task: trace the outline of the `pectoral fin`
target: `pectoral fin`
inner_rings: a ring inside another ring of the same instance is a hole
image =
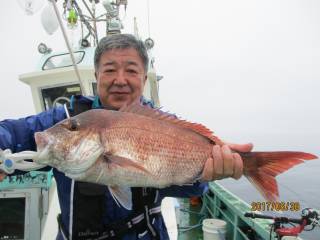
[[[110,192],[111,195],[119,207],[122,206],[128,210],[132,210],[132,195],[131,188],[129,187],[121,186],[108,186],[108,188]]]
[[[145,168],[141,165],[135,162],[130,159],[114,155],[108,154],[104,154],[104,159],[106,160],[110,167],[117,166],[119,166],[125,168],[133,168],[142,172],[150,174],[150,172]]]

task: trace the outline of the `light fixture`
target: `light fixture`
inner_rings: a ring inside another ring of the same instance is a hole
[[[75,8],[74,10],[73,8],[69,10],[69,13],[67,19],[68,23],[68,27],[71,29],[73,29],[78,26],[77,25],[78,16],[75,10]]]
[[[147,49],[149,50],[153,48],[154,46],[154,40],[150,38],[147,38],[144,43]]]
[[[47,54],[52,52],[52,49],[47,47],[47,45],[43,43],[41,43],[38,45],[38,49],[39,53],[43,54]]]
[[[90,42],[86,39],[81,39],[80,42],[81,47],[86,48],[86,47],[90,47]]]
[[[45,2],[45,0],[17,0],[20,7],[24,10],[27,15],[32,15],[38,11],[42,8]]]
[[[58,23],[57,17],[54,10],[54,5],[53,7],[52,3],[48,3],[48,4],[43,10],[41,14],[41,22],[43,27],[48,34],[51,35],[57,30],[59,26],[59,21]]]

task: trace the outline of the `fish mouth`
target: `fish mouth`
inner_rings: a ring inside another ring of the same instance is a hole
[[[39,153],[36,158],[32,159],[36,162],[42,164],[47,164],[49,163],[48,159],[49,161],[49,153],[50,155],[49,145],[47,145],[47,146],[39,151],[36,151]]]
[[[37,146],[37,150],[38,154],[36,158],[34,158],[34,161],[41,164],[47,164],[49,163],[50,153],[50,147],[52,143],[52,140],[43,133],[39,132],[36,132],[35,135],[35,141]]]

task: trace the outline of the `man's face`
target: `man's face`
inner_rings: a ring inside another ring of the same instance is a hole
[[[127,49],[116,49],[105,52],[101,55],[99,66],[96,71],[97,89],[100,100],[103,106],[109,109],[119,110],[124,104],[128,105],[139,98],[142,95],[145,82],[147,78],[142,60],[137,51],[131,47]]]

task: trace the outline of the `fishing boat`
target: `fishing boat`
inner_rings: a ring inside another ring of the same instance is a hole
[[[116,34],[121,32],[122,26],[119,11],[127,8],[128,0],[100,1],[82,1],[80,5],[77,1],[65,1],[63,8],[63,14],[59,13],[57,5],[60,1],[48,2],[44,10],[46,16],[53,16],[42,24],[48,33],[56,30],[59,25],[59,16],[64,15],[66,24],[60,25],[69,51],[65,52],[54,52],[44,43],[39,43],[38,50],[41,55],[37,68],[31,72],[19,75],[20,81],[30,86],[35,110],[38,113],[56,106],[68,104],[70,97],[77,94],[90,95],[96,95],[96,83],[94,75],[94,68],[92,62],[95,46],[98,40],[98,31],[97,24],[103,21],[106,34]],[[253,218],[248,213],[253,209],[245,202],[218,183],[212,182],[209,186],[209,191],[203,196],[200,204],[195,206],[191,205],[189,199],[171,199],[163,204],[162,208],[168,224],[168,229],[172,239],[204,239],[203,220],[208,219],[218,219],[223,220],[223,225],[215,226],[207,231],[213,239],[244,240],[258,240],[277,239],[277,234],[272,227],[275,219],[269,219],[264,215],[257,215]],[[30,172],[7,177],[0,185],[0,240],[9,239],[25,239],[29,240],[48,239],[55,239],[58,228],[56,218],[59,211],[58,200],[54,180],[51,172],[30,171]],[[146,38],[145,43],[150,55],[148,78],[143,95],[157,106],[160,106],[159,93],[159,82],[162,78],[155,69],[155,62],[152,53],[154,42],[151,38]],[[81,24],[87,34],[80,35],[78,46],[71,46],[63,26],[67,25],[73,27]],[[311,210],[300,217],[314,222],[307,224],[315,227],[320,224],[320,213],[315,210]],[[25,1],[25,12],[32,11],[32,1]],[[2,162],[8,169],[14,168],[14,164],[10,161]],[[137,22],[134,22],[133,33],[139,38]],[[283,219],[283,222],[277,222],[278,229],[291,229],[281,226],[286,223]],[[102,15],[97,15],[97,7],[103,7]],[[21,170],[28,169],[28,165],[19,165]],[[296,237],[281,238],[284,239],[301,239]]]

